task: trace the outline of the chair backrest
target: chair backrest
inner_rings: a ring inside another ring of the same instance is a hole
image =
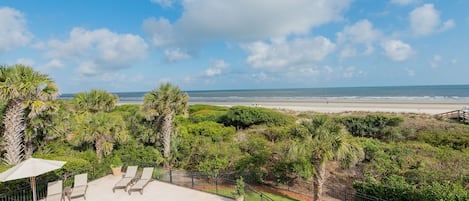
[[[138,167],[139,166],[128,166],[126,172],[125,176],[123,177],[128,177],[133,178],[135,177]]]
[[[154,168],[152,167],[146,167],[145,169],[144,167],[142,174],[141,179],[151,179],[152,177]]]
[[[62,192],[62,180],[57,180],[59,181],[49,182],[48,184],[47,191],[47,195],[61,194]]]
[[[74,187],[77,186],[82,186],[87,185],[87,173],[82,174],[76,175],[74,177]]]

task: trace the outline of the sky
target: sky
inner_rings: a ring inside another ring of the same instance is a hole
[[[47,0],[0,0],[0,65],[25,64],[51,77],[57,84],[62,93],[73,93],[99,89],[114,92],[140,92],[155,89],[162,83],[170,82],[184,90],[267,89],[284,88],[431,85],[469,84],[469,1],[465,0],[98,0],[69,0],[65,1]]]

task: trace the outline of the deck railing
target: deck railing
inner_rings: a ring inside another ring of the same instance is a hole
[[[178,170],[167,170],[160,167],[156,167],[153,177],[158,180],[185,187],[208,192],[227,197],[234,197],[232,193],[236,191],[235,173],[221,173],[215,176],[203,173]],[[29,183],[25,180],[22,186],[9,189],[0,189],[0,201],[32,201],[32,192]],[[47,191],[47,182],[54,181],[60,179],[64,181],[64,186],[71,186],[73,182],[73,176],[76,173],[66,173],[62,175],[54,177],[37,177],[36,190],[38,200],[46,197]],[[386,200],[363,194],[346,191],[339,192],[329,192],[335,199],[347,201],[355,200],[364,201],[384,201]],[[246,193],[251,195],[251,200],[245,199],[247,201],[275,201],[268,194],[255,189],[259,186],[246,183],[245,188]],[[104,176],[95,174],[94,170],[88,173],[90,181],[97,178]],[[138,164],[139,167],[149,167],[152,165]],[[308,193],[308,196],[312,198],[312,194]],[[286,189],[278,189],[282,191]]]

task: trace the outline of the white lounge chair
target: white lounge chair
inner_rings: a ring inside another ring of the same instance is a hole
[[[115,192],[115,189],[122,188],[125,190],[123,191],[127,191],[127,188],[135,177],[137,172],[138,166],[128,166],[125,174],[122,179],[121,179],[117,182],[113,188],[113,192]]]
[[[143,169],[143,170],[141,178],[133,185],[132,185],[128,191],[129,195],[131,194],[131,191],[140,191],[140,194],[143,194],[143,190],[150,181],[152,181],[152,177],[154,168],[152,167],[147,167]]]
[[[63,199],[62,194],[62,180],[57,180],[59,181],[49,182],[47,188],[47,192],[46,201],[62,201]]]
[[[88,185],[87,182],[87,173],[82,174],[76,175],[74,177],[74,183],[73,187],[69,196],[69,200],[74,199],[72,198],[84,197],[85,201],[86,199],[86,193]]]

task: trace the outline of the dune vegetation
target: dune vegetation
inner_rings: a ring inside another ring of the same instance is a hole
[[[125,165],[147,165],[201,172],[216,176],[223,172],[233,172],[244,177],[248,184],[289,185],[291,189],[307,187],[315,196],[315,201],[324,196],[323,187],[328,185],[327,168],[331,161],[336,161],[345,169],[350,169],[358,173],[352,186],[356,191],[388,200],[469,200],[469,125],[442,121],[426,115],[408,114],[358,113],[327,114],[286,112],[263,108],[242,106],[224,107],[209,105],[188,105],[189,97],[175,86],[164,84],[145,95],[145,103],[138,105],[116,105],[118,97],[103,90],[94,90],[77,94],[70,100],[56,100],[56,88],[48,77],[23,66],[3,66],[0,70],[1,148],[3,164],[0,169],[3,170],[29,156],[68,161],[61,172],[92,172],[97,176],[111,173],[109,167],[113,157],[119,157]],[[28,79],[16,80],[18,76],[27,76]],[[15,74],[18,69],[24,73]]]

